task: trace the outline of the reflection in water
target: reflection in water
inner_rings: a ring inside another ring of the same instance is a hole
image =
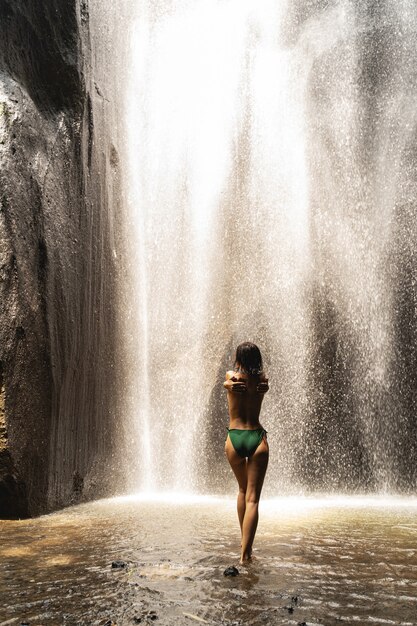
[[[385,498],[281,498],[261,503],[261,519],[255,547],[253,564],[240,568],[240,576],[225,579],[222,572],[227,565],[237,564],[239,551],[238,525],[232,499],[166,497],[152,500],[143,497],[106,500],[79,506],[33,520],[1,522],[0,570],[1,580],[0,624],[45,624],[87,625],[150,623],[157,617],[159,624],[319,624],[329,625],[344,622],[415,625],[417,607],[417,499]],[[126,561],[127,568],[111,569],[114,560]]]

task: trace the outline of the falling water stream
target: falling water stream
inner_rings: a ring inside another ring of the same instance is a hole
[[[305,147],[306,140],[303,93],[306,81],[299,50],[289,50],[279,35],[287,9],[273,7],[272,3],[229,2],[166,3],[166,12],[152,3],[142,3],[130,26],[130,79],[126,85],[126,117],[128,142],[126,184],[133,226],[131,243],[137,257],[133,267],[136,276],[137,346],[140,361],[135,370],[138,438],[143,464],[138,469],[140,486],[145,489],[169,487],[202,491],[212,485],[204,455],[221,456],[227,418],[220,383],[236,342],[247,338],[260,342],[274,381],[266,415],[275,452],[276,475],[288,479],[291,456],[281,442],[288,416],[283,423],[284,409],[299,426],[295,439],[301,438],[307,397],[308,319],[305,292],[311,265],[308,235],[308,180]],[[294,440],[293,427],[284,439]]]
[[[222,460],[227,413],[222,382],[239,341],[250,340],[260,344],[272,386],[264,403],[262,419],[270,435],[271,461],[266,491],[270,495],[310,490],[392,492],[416,489],[417,431],[415,424],[415,327],[416,270],[412,255],[415,250],[415,157],[411,146],[416,132],[416,6],[410,2],[303,2],[182,0],[132,3],[125,33],[126,66],[120,123],[125,140],[121,156],[129,230],[126,243],[130,257],[127,306],[131,314],[124,328],[129,346],[126,413],[132,434],[134,485],[143,490],[177,489],[203,493],[230,490],[232,478]]]

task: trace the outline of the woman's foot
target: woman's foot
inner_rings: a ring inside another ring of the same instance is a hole
[[[244,554],[242,554],[240,560],[240,564],[244,564],[252,560],[252,550],[251,550],[249,551],[248,551]]]

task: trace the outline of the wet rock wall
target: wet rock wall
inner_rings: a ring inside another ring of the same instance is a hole
[[[116,482],[111,470],[116,438],[112,429],[115,412],[116,367],[115,328],[116,316],[114,290],[116,270],[110,227],[113,196],[104,183],[107,166],[117,179],[117,160],[95,138],[93,99],[98,97],[91,76],[88,4],[64,0],[28,1],[0,0],[0,377],[2,402],[0,424],[0,517],[34,515],[71,503],[109,493]]]

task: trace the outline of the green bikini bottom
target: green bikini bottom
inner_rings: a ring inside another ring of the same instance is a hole
[[[227,429],[233,446],[238,455],[243,458],[252,456],[262,441],[267,432],[261,428],[256,430],[240,429]]]

